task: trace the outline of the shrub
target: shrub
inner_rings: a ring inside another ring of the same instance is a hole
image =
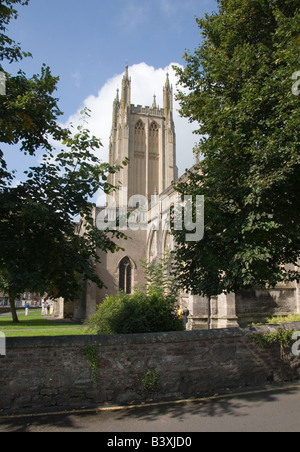
[[[160,375],[158,371],[156,370],[148,370],[144,375],[142,379],[141,377],[140,384],[141,392],[144,397],[148,397],[153,395],[158,392],[159,392],[160,386]]]
[[[284,349],[290,346],[292,342],[292,338],[295,331],[293,330],[285,330],[281,328],[277,328],[276,332],[254,335],[252,336],[252,340],[261,347],[264,348],[268,348],[272,346],[274,344],[280,344],[281,350],[283,354]]]
[[[97,311],[88,321],[89,327],[97,334],[124,334],[147,333],[178,331],[184,331],[183,321],[179,319],[174,311],[174,298],[170,296],[166,296],[160,293],[156,293],[152,291],[148,294],[142,291],[135,293],[131,296],[120,292],[116,295],[108,296],[102,305],[100,305]]]

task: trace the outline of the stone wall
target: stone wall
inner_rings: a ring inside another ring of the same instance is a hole
[[[286,316],[300,313],[300,293],[299,286],[296,282],[283,284],[279,284],[275,289],[263,289],[241,290],[235,294],[221,295],[214,297],[210,301],[206,298],[187,294],[182,295],[181,304],[191,312],[188,321],[188,330],[207,329],[209,311],[208,307],[210,302],[210,322],[212,328],[217,328],[246,327],[254,323],[266,323],[267,320],[275,316]]]
[[[228,391],[232,389],[261,386],[268,383],[288,381],[299,379],[300,371],[300,359],[295,357],[290,353],[283,359],[280,347],[276,345],[269,349],[260,349],[251,338],[251,334],[271,331],[272,327],[259,327],[251,329],[234,329],[141,335],[119,336],[87,336],[51,338],[7,338],[7,357],[0,357],[0,413],[57,410],[64,408],[92,407],[106,403],[116,404],[137,403],[149,398],[159,401],[209,395]],[[291,329],[300,330],[300,323],[289,325]]]
[[[236,313],[238,317],[239,326],[244,327],[248,325],[252,322],[259,323],[264,323],[267,318],[280,315],[285,316],[292,314],[299,313],[300,306],[298,296],[298,285],[295,283],[280,284],[274,289],[256,289],[239,291],[236,295]]]

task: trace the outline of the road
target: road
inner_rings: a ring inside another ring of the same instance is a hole
[[[161,433],[218,432],[300,432],[300,385],[282,387],[278,389],[255,391],[242,394],[223,396],[217,396],[213,399],[207,399],[158,405],[147,407],[124,408],[116,410],[106,409],[97,413],[88,412],[46,415],[32,417],[0,418],[0,432],[103,432],[107,433],[120,432],[150,432]]]

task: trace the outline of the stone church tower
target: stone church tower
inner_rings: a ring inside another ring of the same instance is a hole
[[[115,186],[121,185],[121,190],[114,193],[118,208],[128,204],[128,199],[135,195],[143,195],[150,201],[152,195],[160,194],[178,178],[178,170],[176,164],[176,138],[173,117],[173,91],[168,74],[163,93],[164,104],[162,109],[156,105],[156,96],[154,96],[152,107],[135,106],[131,104],[131,80],[128,73],[127,65],[122,82],[121,100],[118,92],[113,104],[112,130],[110,140],[109,164],[113,165],[120,164],[127,158],[129,162],[128,166],[116,174],[110,177],[109,182]]]
[[[178,177],[178,170],[176,164],[176,142],[175,127],[173,119],[173,89],[170,83],[168,74],[163,89],[163,108],[158,108],[155,95],[151,107],[131,104],[131,79],[126,65],[125,74],[122,81],[121,96],[119,90],[113,103],[112,129],[110,138],[109,161],[110,165],[121,165],[124,160],[128,159],[128,165],[115,174],[110,176],[108,182],[121,188],[112,193],[113,203],[109,202],[115,206],[112,216],[120,213],[120,209],[128,207],[128,202],[131,197],[137,195],[143,195],[150,203],[152,195],[159,195],[167,190]],[[87,283],[82,299],[77,302],[74,311],[74,318],[79,319],[87,318],[96,311],[98,305],[104,300],[107,295],[114,294],[121,290],[129,293],[146,285],[144,270],[141,262],[148,260],[148,251],[149,231],[144,229],[134,230],[129,229],[125,232],[127,239],[119,239],[117,243],[121,250],[115,254],[99,252],[101,263],[97,263],[97,272],[106,286],[101,290],[92,283]],[[111,212],[109,207],[97,207],[95,213],[95,221],[101,216],[109,219]]]

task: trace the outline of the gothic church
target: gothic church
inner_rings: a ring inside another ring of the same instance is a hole
[[[171,183],[179,178],[176,163],[176,137],[173,116],[173,88],[170,84],[168,73],[163,91],[163,108],[159,108],[154,95],[152,107],[131,104],[131,79],[126,65],[121,94],[118,89],[113,105],[112,127],[110,139],[109,160],[110,165],[120,165],[126,158],[130,163],[119,172],[110,176],[109,182],[115,186],[120,186],[120,190],[114,191],[107,205],[114,207],[111,214],[108,206],[95,209],[95,221],[102,216],[112,220],[125,208],[134,210],[137,206],[135,202],[130,206],[128,201],[141,194],[149,203],[145,214],[147,219],[154,213],[150,210],[160,209],[159,199],[176,195]],[[87,283],[81,300],[72,305],[65,303],[65,314],[71,306],[74,319],[85,319],[95,312],[99,304],[103,302],[106,296],[121,290],[130,293],[146,284],[142,261],[152,262],[163,257],[167,251],[174,249],[174,241],[169,232],[160,227],[156,228],[147,227],[126,231],[127,240],[119,240],[118,245],[125,250],[114,253],[100,253],[101,263],[97,265],[97,271],[106,287],[101,290],[93,284]],[[300,312],[300,297],[298,283],[290,283],[279,286],[273,290],[256,288],[236,294],[222,295],[211,300],[183,293],[180,300],[182,307],[190,311],[188,329],[221,328],[245,326],[252,321],[260,321],[271,315]],[[155,207],[150,203],[153,196],[157,197],[158,201]],[[161,218],[160,211],[157,218]]]

